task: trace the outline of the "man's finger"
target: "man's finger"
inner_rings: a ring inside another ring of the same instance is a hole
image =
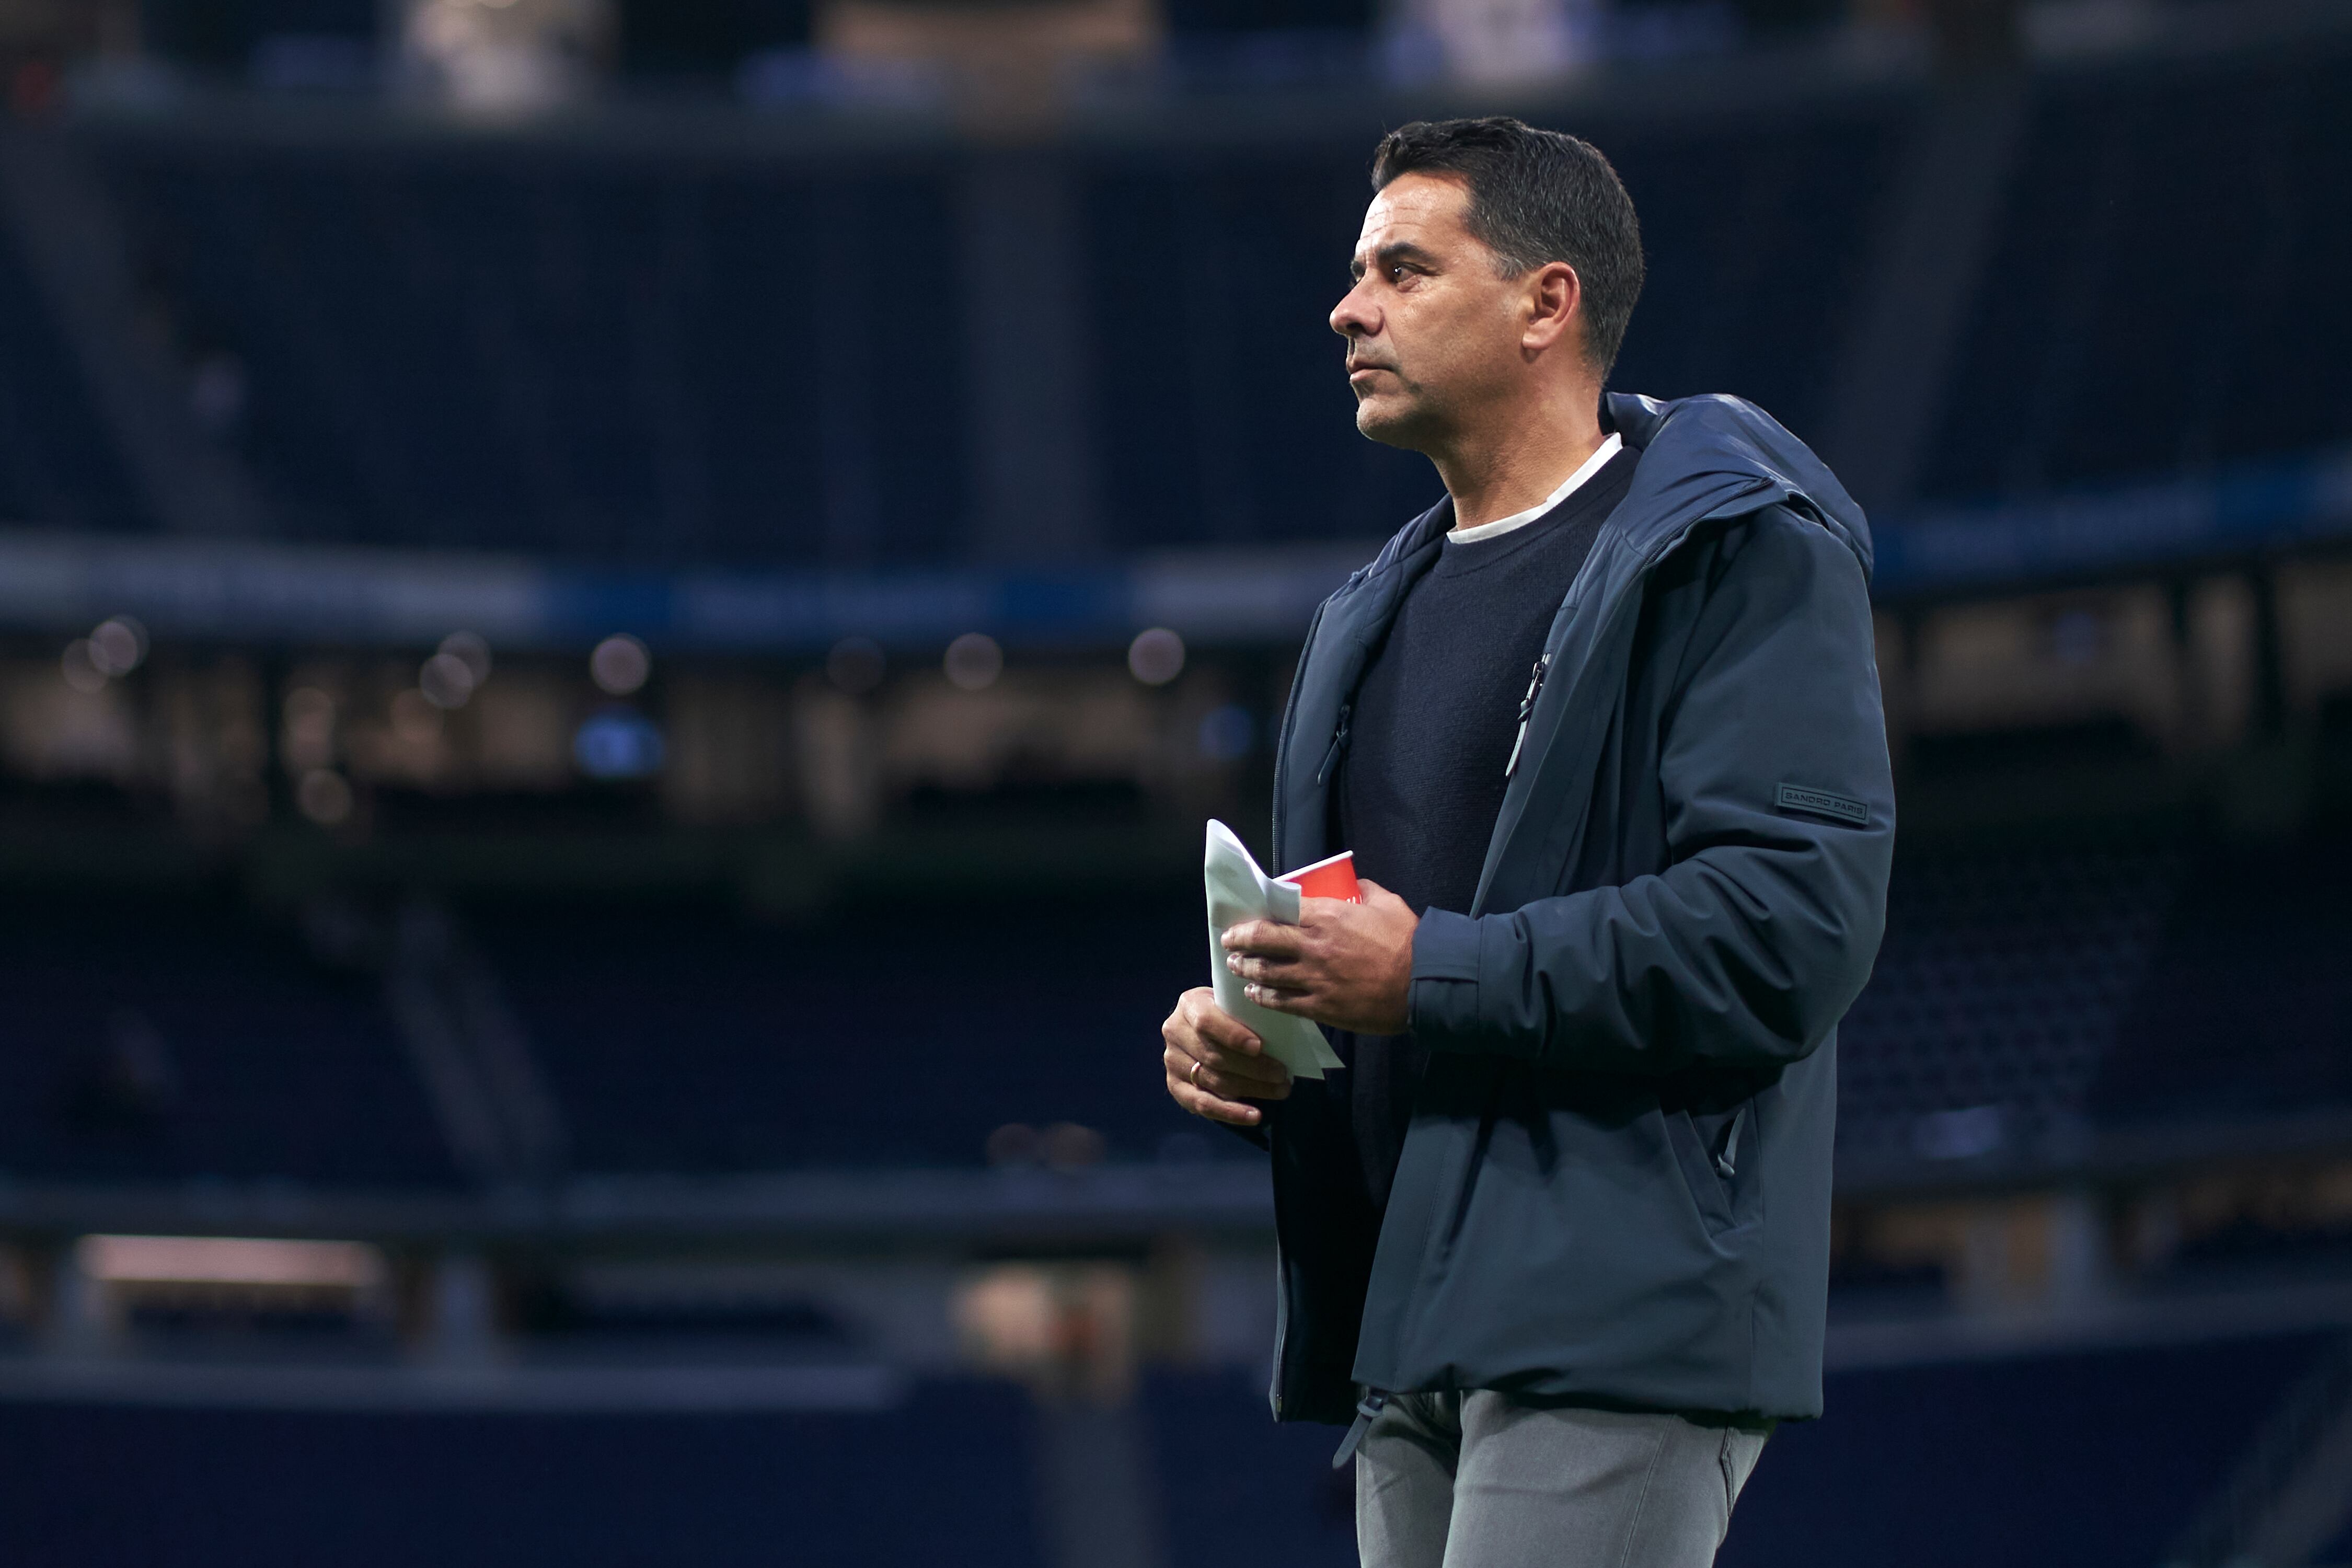
[[[1205,1068],[1201,1073],[1186,1078],[1186,1085],[1222,1101],[1237,1102],[1247,1100],[1278,1100],[1287,1099],[1291,1091],[1288,1082],[1238,1081]]]
[[[1310,973],[1306,960],[1272,958],[1242,952],[1228,952],[1225,956],[1226,966],[1230,972],[1245,980],[1268,983],[1279,987],[1295,989],[1307,983]]]
[[[1220,1100],[1203,1090],[1184,1083],[1179,1082],[1171,1085],[1171,1093],[1181,1107],[1194,1115],[1239,1126],[1255,1126],[1262,1119],[1262,1113],[1256,1107],[1243,1103]]]
[[[1289,1093],[1290,1073],[1279,1063],[1269,1058],[1218,1053],[1204,1047],[1191,1052],[1172,1044],[1163,1054],[1163,1066],[1170,1079],[1208,1089],[1223,1099],[1280,1099]]]
[[[1291,1075],[1281,1063],[1262,1058],[1212,1055],[1199,1059],[1199,1071],[1194,1074],[1189,1063],[1181,1070],[1195,1085],[1220,1085],[1218,1092],[1232,1097],[1230,1091],[1239,1090],[1243,1098],[1259,1098],[1262,1091],[1287,1093]]]
[[[1290,1091],[1289,1074],[1273,1063],[1274,1072],[1255,1075],[1224,1070],[1216,1066],[1203,1063],[1196,1073],[1189,1070],[1182,1075],[1184,1082],[1223,1100],[1286,1099]]]
[[[1262,1053],[1263,1044],[1253,1031],[1210,1001],[1205,1001],[1187,1020],[1203,1040],[1224,1050],[1254,1056]]]
[[[1315,1007],[1315,993],[1303,989],[1286,989],[1271,985],[1255,983],[1245,987],[1245,993],[1251,1001],[1274,1011],[1298,1016],[1310,1016]]]
[[[1303,950],[1303,935],[1299,928],[1267,921],[1251,921],[1229,928],[1221,939],[1225,950],[1279,959],[1297,958]]]

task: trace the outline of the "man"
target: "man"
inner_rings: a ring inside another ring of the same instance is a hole
[[[1243,1130],[1272,1148],[1280,1251],[1276,1416],[1354,1424],[1359,1547],[1373,1568],[1707,1564],[1773,1423],[1820,1413],[1837,1022],[1867,978],[1881,932],[1894,811],[1866,593],[1870,544],[1862,515],[1823,465],[1760,410],[1727,396],[1665,402],[1601,392],[1643,279],[1633,207],[1605,158],[1578,139],[1490,119],[1408,125],[1381,142],[1350,290],[1333,312],[1364,435],[1429,456],[1447,491],[1322,606],[1303,651],[1277,756],[1274,854],[1286,867],[1352,848],[1364,902],[1307,900],[1298,927],[1249,922],[1222,939],[1254,1000],[1328,1026],[1350,1070],[1295,1085],[1205,988],[1186,993],[1163,1028],[1168,1091],[1188,1110]]]

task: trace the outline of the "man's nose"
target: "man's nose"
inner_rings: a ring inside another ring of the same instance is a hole
[[[1329,324],[1335,332],[1351,339],[1374,333],[1378,329],[1377,318],[1361,297],[1361,289],[1359,286],[1350,289],[1335,307],[1329,316]]]

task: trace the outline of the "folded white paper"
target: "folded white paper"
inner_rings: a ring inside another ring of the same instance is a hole
[[[1283,1063],[1296,1078],[1322,1079],[1326,1070],[1346,1066],[1330,1047],[1319,1026],[1304,1018],[1271,1010],[1245,998],[1243,980],[1228,970],[1220,937],[1232,926],[1260,918],[1295,926],[1300,919],[1300,895],[1297,887],[1267,878],[1230,827],[1213,818],[1207,825],[1204,871],[1213,992],[1219,1007],[1248,1026],[1264,1044],[1267,1055]]]

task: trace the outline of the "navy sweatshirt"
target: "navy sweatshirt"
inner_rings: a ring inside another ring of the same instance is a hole
[[[1448,538],[1436,563],[1412,584],[1353,699],[1349,744],[1337,784],[1339,849],[1352,849],[1357,871],[1401,897],[1420,915],[1432,908],[1462,912],[1469,910],[1500,807],[1520,710],[1554,616],[1604,521],[1631,487],[1638,454],[1623,448],[1546,515],[1497,537],[1466,542]],[[1341,1035],[1335,1046],[1349,1062],[1355,1140],[1364,1187],[1375,1213],[1386,1205],[1427,1053],[1410,1037]]]

